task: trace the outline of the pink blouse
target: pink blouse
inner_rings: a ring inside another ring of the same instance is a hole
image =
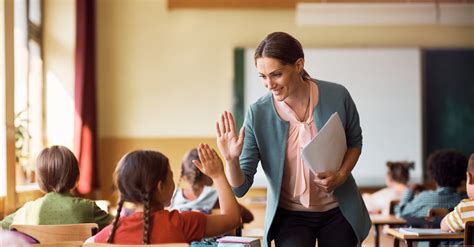
[[[314,175],[306,166],[301,156],[301,149],[307,144],[316,136],[317,130],[313,118],[313,111],[318,102],[318,89],[315,83],[310,83],[310,100],[309,104],[310,108],[308,117],[305,121],[301,121],[291,107],[283,101],[274,100],[276,110],[281,119],[289,122],[289,126],[287,146],[281,192],[279,206],[288,210],[301,211],[306,211],[323,212],[337,207],[338,203],[333,195],[320,190],[314,181]]]

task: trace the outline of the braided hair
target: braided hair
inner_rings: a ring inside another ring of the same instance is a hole
[[[126,154],[119,162],[115,171],[115,183],[119,189],[120,199],[118,203],[117,214],[112,224],[112,228],[107,243],[113,243],[116,230],[119,225],[119,219],[123,204],[126,201],[134,203],[139,203],[144,205],[144,219],[143,244],[149,244],[151,221],[151,209],[153,204],[156,200],[153,196],[159,182],[165,183],[170,169],[168,158],[161,153],[156,151],[144,150],[137,150]]]

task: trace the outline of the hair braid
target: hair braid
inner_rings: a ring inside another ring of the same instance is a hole
[[[150,192],[146,191],[143,196],[144,210],[144,227],[143,240],[143,244],[147,244],[149,243],[150,229],[150,197],[149,199]]]
[[[107,240],[107,243],[112,243],[115,235],[116,230],[120,216],[121,212],[124,202],[122,199],[120,199],[117,206],[117,210],[116,215],[112,224],[112,228],[110,232],[109,236]]]

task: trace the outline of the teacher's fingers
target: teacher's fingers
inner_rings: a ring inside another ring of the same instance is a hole
[[[229,124],[230,131],[233,133],[235,133],[235,125],[232,113],[230,112],[228,112]]]
[[[226,133],[231,131],[230,126],[229,114],[226,110],[224,113],[224,125],[225,131]]]
[[[320,179],[324,179],[328,177],[329,177],[330,173],[328,172],[318,172],[320,173],[315,173],[315,177]]]
[[[226,123],[225,114],[225,113],[226,112],[222,113],[221,117],[220,124],[221,133],[224,134],[226,133],[226,129],[225,124],[226,126],[225,121]]]
[[[217,137],[221,137],[222,135],[221,130],[219,126],[219,122],[216,122],[216,129]]]

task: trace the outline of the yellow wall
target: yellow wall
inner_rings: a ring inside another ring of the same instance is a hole
[[[68,147],[72,150],[73,146],[74,112],[74,86],[75,32],[75,0],[44,0],[43,36],[44,66],[44,83],[46,91],[46,145],[64,145]]]
[[[137,148],[152,148],[160,150],[170,158],[176,178],[179,173],[179,164],[185,151],[203,141],[214,145],[214,124],[220,113],[232,107],[233,51],[234,47],[255,47],[266,34],[273,31],[286,31],[297,37],[305,47],[340,46],[355,47],[400,46],[445,47],[474,46],[474,34],[472,27],[452,27],[430,26],[406,27],[297,27],[293,10],[178,10],[168,11],[165,0],[97,0],[97,71],[100,149],[100,174],[103,196],[109,198],[112,184],[111,175],[119,158],[129,150]],[[70,51],[74,44],[71,32],[74,28],[74,9],[73,0],[46,0],[46,18],[64,22],[49,26],[59,35],[68,35],[59,46],[51,37],[45,57],[65,55],[65,66],[56,66],[52,59],[46,61],[65,82],[73,78],[73,63],[74,53]]]
[[[100,128],[101,136],[140,137],[214,136],[214,123],[221,111],[232,108],[233,49],[238,46],[255,47],[267,33],[278,30],[288,31],[299,39],[305,47],[328,46],[461,46],[474,45],[474,33],[472,27],[441,27],[435,26],[415,27],[298,27],[295,23],[295,15],[293,10],[274,11],[264,10],[181,10],[167,11],[165,0],[148,1],[104,0],[98,2],[97,14],[98,34],[98,69]]]

